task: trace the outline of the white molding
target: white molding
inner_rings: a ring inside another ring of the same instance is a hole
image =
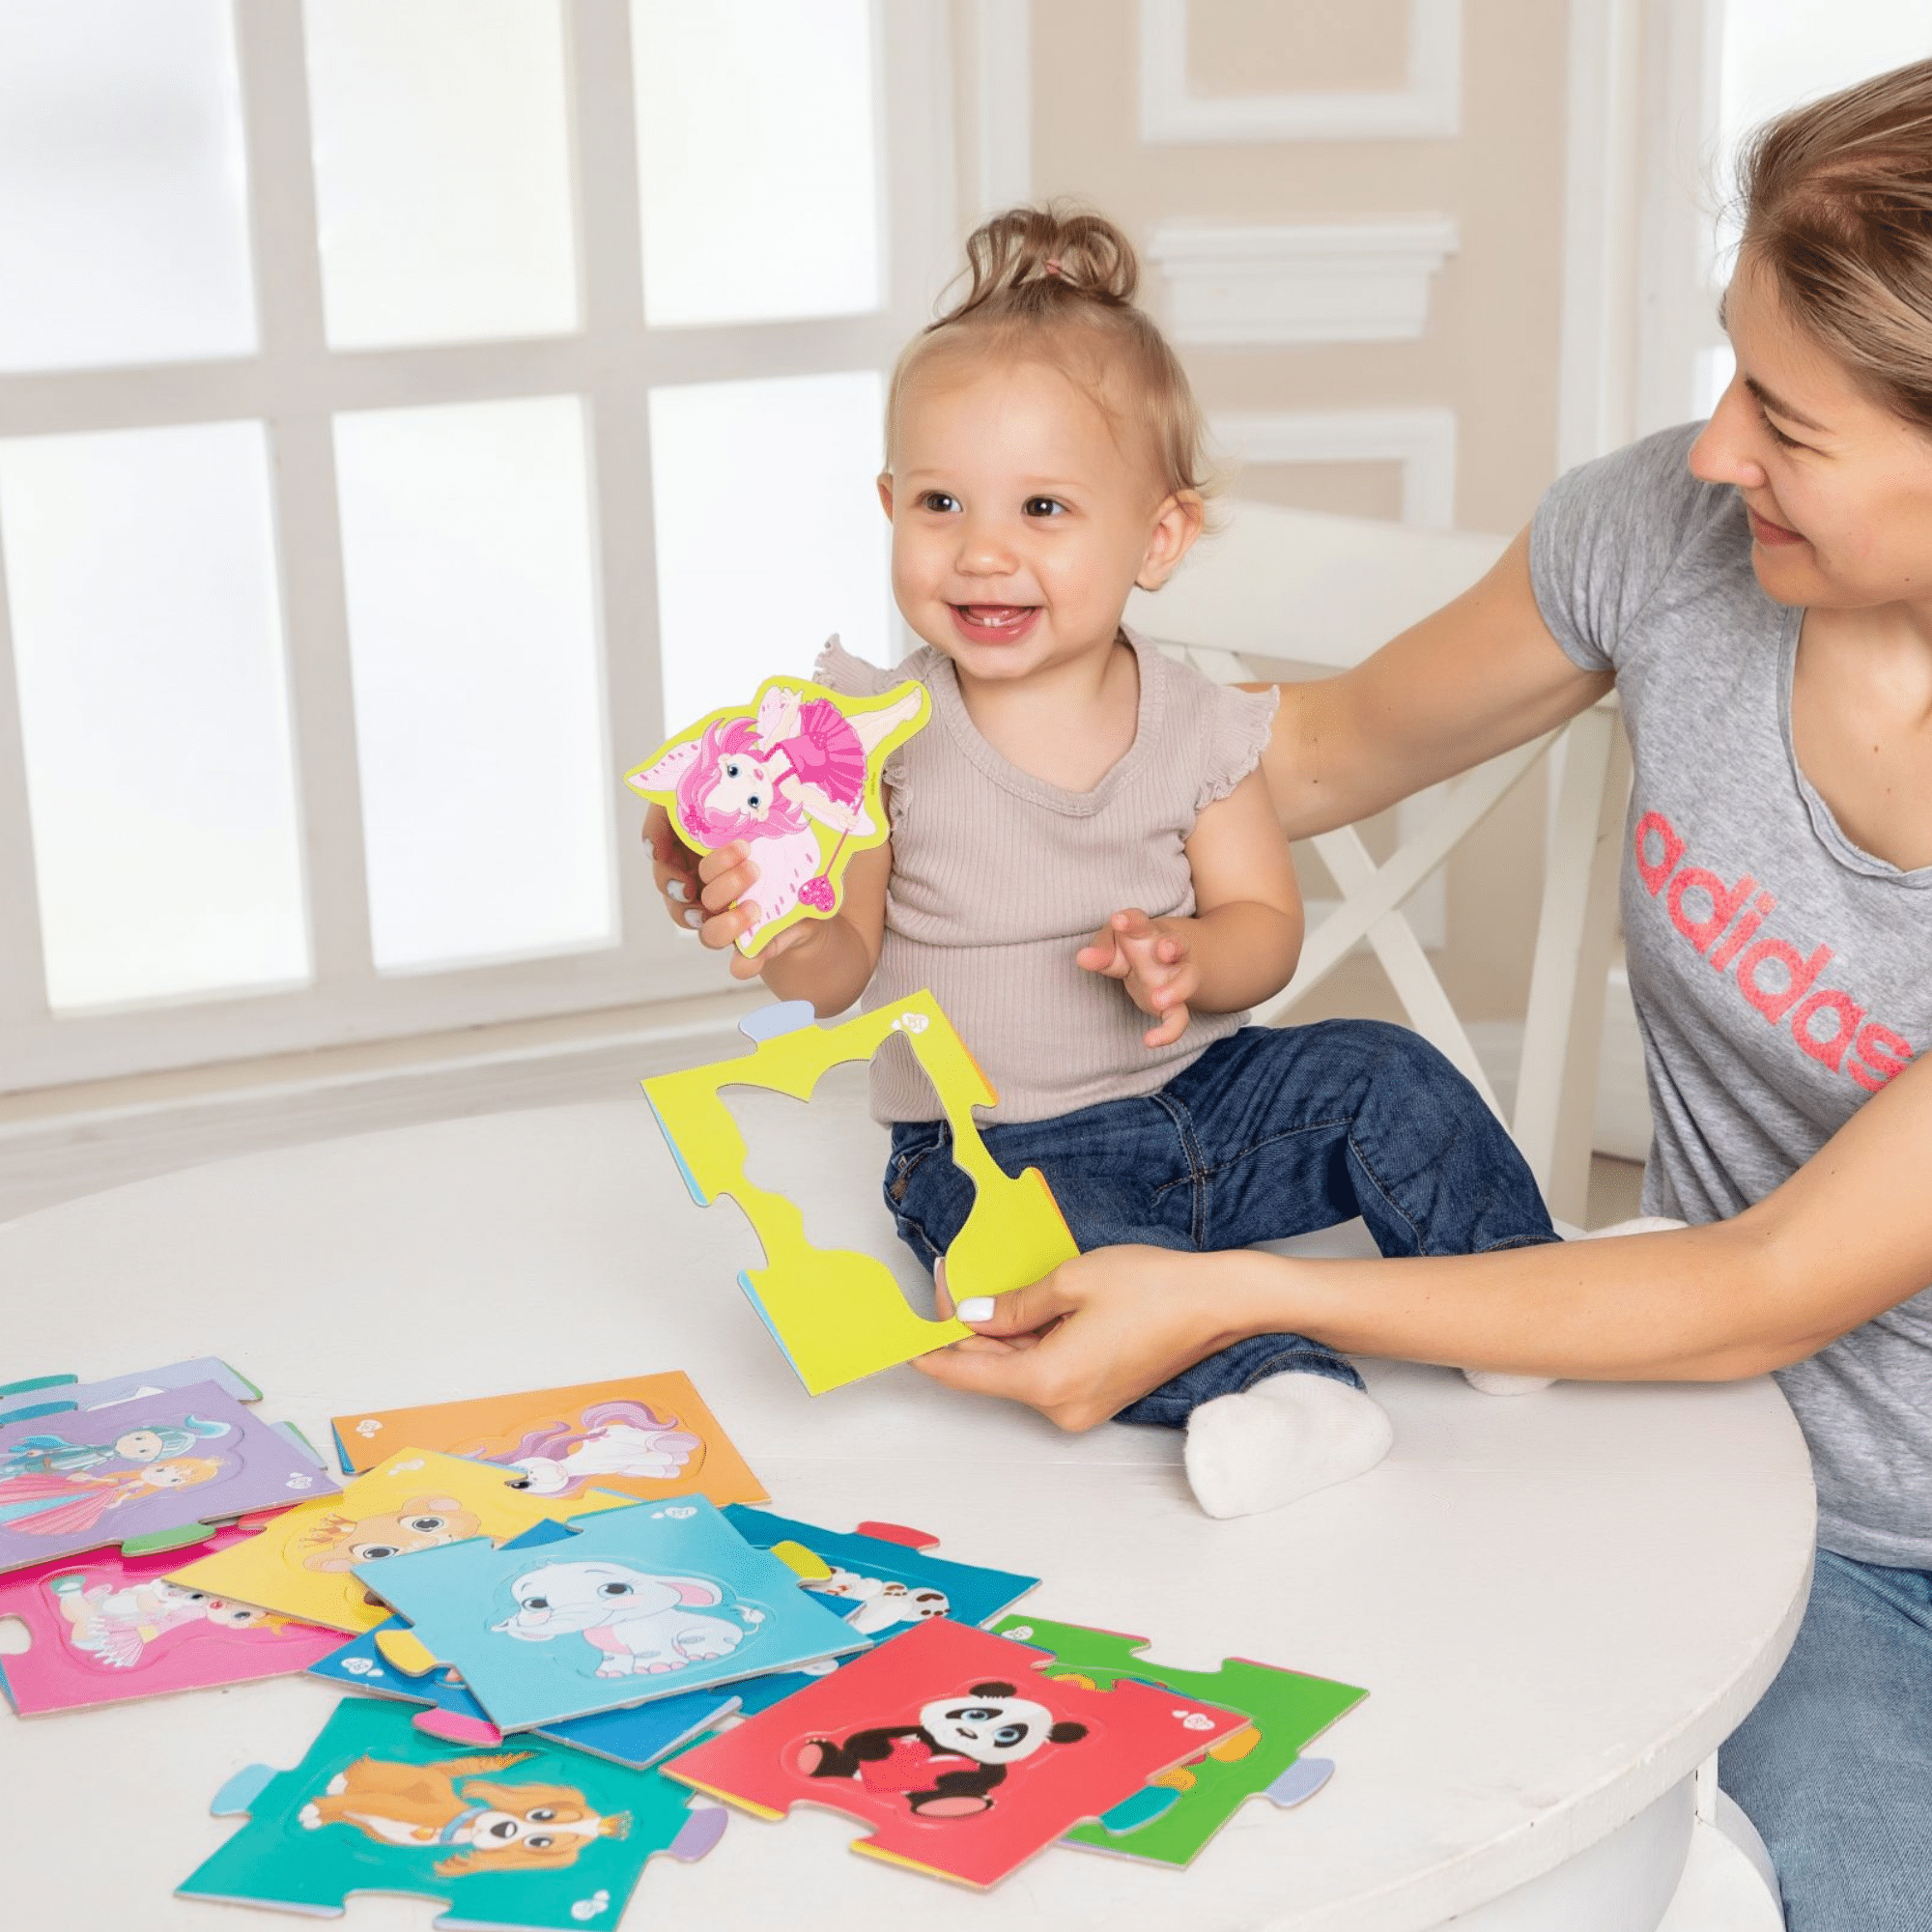
[[[1641,0],[1570,0],[1569,14],[1557,450],[1559,472],[1629,442],[1634,435],[1639,315],[1636,296],[1641,160]]]
[[[1447,215],[1424,215],[1358,221],[1270,225],[1168,222],[1153,230],[1146,252],[1166,277],[1169,290],[1166,318],[1173,340],[1192,344],[1293,344],[1414,340],[1425,335],[1433,276],[1459,247],[1458,224]]]
[[[1461,132],[1462,0],[1408,0],[1406,84],[1399,89],[1299,91],[1209,98],[1194,94],[1189,87],[1186,49],[1188,0],[1140,0],[1140,134],[1145,145],[1334,140],[1446,139]]]
[[[974,16],[976,189],[981,216],[1031,201],[1033,193],[1032,133],[1033,81],[1031,20],[1032,0],[977,0]]]
[[[1454,529],[1458,422],[1456,412],[1442,407],[1347,411],[1217,413],[1210,417],[1209,429],[1217,444],[1246,464],[1301,464],[1334,462],[1396,462],[1402,469],[1402,524],[1415,528]]]

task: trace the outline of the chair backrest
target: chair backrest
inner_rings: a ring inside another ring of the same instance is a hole
[[[1294,981],[1257,1018],[1278,1023],[1362,941],[1374,949],[1413,1026],[1444,1052],[1501,1114],[1492,1083],[1410,919],[1417,893],[1477,824],[1534,769],[1553,770],[1553,810],[1513,1115],[1505,1117],[1558,1218],[1583,1225],[1605,981],[1615,941],[1614,892],[1629,761],[1611,699],[1564,726],[1434,790],[1427,807],[1400,819],[1398,848],[1378,865],[1352,827],[1312,840],[1342,895],[1309,930]],[[1505,540],[1236,502],[1224,506],[1225,528],[1203,544],[1157,597],[1136,593],[1126,615],[1137,629],[1221,682],[1268,676],[1272,662],[1344,669],[1467,587],[1500,555]]]

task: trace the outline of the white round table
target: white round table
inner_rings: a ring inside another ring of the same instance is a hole
[[[985,1897],[847,1853],[858,1821],[809,1807],[773,1826],[739,1813],[703,1863],[652,1861],[626,1919],[632,1925],[846,1932],[853,1924],[954,1927],[1420,1932],[1456,1917],[1459,1931],[1652,1932],[1677,1886],[1691,1833],[1690,1777],[1770,1681],[1795,1632],[1808,1575],[1813,1505],[1803,1441],[1774,1386],[1563,1386],[1526,1399],[1485,1398],[1442,1369],[1366,1365],[1396,1424],[1396,1448],[1376,1471],[1271,1516],[1217,1523],[1190,1502],[1173,1433],[1114,1425],[1067,1437],[1026,1410],[949,1393],[906,1368],[809,1399],[733,1279],[757,1249],[734,1207],[692,1203],[640,1097],[342,1139],[180,1172],[0,1225],[0,1381],[61,1369],[99,1376],[213,1351],[262,1385],[265,1410],[327,1443],[329,1414],[672,1368],[689,1372],[785,1514],[841,1528],[870,1517],[936,1532],[940,1554],[1040,1574],[1022,1610],[1147,1635],[1151,1661],[1202,1668],[1237,1655],[1367,1686],[1371,1695],[1313,1747],[1339,1766],[1329,1786],[1297,1811],[1252,1800],[1185,1874],[1056,1848]],[[174,1899],[171,1888],[235,1829],[208,1815],[208,1798],[242,1765],[292,1765],[335,1700],[333,1688],[301,1677],[0,1725],[0,1857],[9,1923],[233,1929],[236,1909]],[[864,1117],[860,1068],[830,1075],[811,1105],[744,1094],[753,1176],[802,1201],[811,1236],[893,1257],[914,1289],[876,1193],[884,1138]],[[354,1899],[355,1932],[428,1927],[434,1910],[419,1899]]]

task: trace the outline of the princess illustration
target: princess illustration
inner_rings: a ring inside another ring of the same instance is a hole
[[[923,687],[908,681],[867,709],[809,683],[774,679],[760,689],[754,712],[719,712],[626,778],[633,789],[666,804],[682,838],[704,852],[742,838],[752,843],[758,873],[753,922],[738,943],[747,953],[797,918],[836,911],[843,859],[884,839],[877,785],[885,755],[924,723],[928,701]]]
[[[0,1480],[0,1529],[34,1535],[62,1536],[92,1530],[109,1511],[155,1497],[158,1493],[197,1487],[222,1473],[228,1463],[220,1457],[180,1457],[155,1462],[145,1467],[106,1477],[36,1471]]]
[[[65,1474],[86,1471],[117,1459],[139,1464],[150,1464],[164,1457],[182,1457],[203,1441],[231,1434],[232,1424],[187,1414],[177,1423],[140,1426],[121,1433],[107,1443],[75,1443],[54,1434],[38,1434],[21,1438],[0,1454],[0,1480],[29,1473]]]
[[[703,1448],[702,1437],[681,1429],[676,1416],[661,1416],[647,1406],[626,1399],[588,1406],[578,1422],[553,1421],[526,1432],[507,1453],[479,1446],[458,1452],[506,1463],[524,1471],[523,1489],[542,1497],[574,1496],[594,1480],[632,1476],[666,1481],[681,1476]]]

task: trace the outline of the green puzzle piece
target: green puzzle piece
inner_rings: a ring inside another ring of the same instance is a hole
[[[1169,1690],[1190,1702],[1209,1703],[1249,1715],[1252,1727],[1160,1777],[1094,1823],[1074,1828],[1062,1842],[1184,1867],[1249,1797],[1266,1794],[1287,1804],[1312,1794],[1326,1776],[1294,1776],[1303,1747],[1368,1694],[1360,1688],[1242,1660],[1229,1660],[1212,1672],[1167,1669],[1141,1661],[1149,1639],[1014,1614],[993,1625],[995,1633],[1047,1651],[1056,1660],[1041,1669],[1047,1679],[1072,1677],[1104,1690],[1122,1679]]]
[[[264,1905],[294,1912],[336,1916],[357,1891],[420,1895],[449,1906],[435,1925],[490,1928],[490,1932],[568,1932],[618,1923],[647,1860],[659,1851],[686,1861],[704,1855],[723,1831],[724,1812],[690,1809],[690,1790],[659,1776],[533,1739],[514,1738],[489,1752],[467,1751],[414,1729],[412,1708],[372,1699],[348,1699],[337,1707],[298,1766],[285,1774],[255,1765],[233,1777],[213,1803],[217,1815],[247,1812],[248,1823],[177,1889],[180,1896]]]

